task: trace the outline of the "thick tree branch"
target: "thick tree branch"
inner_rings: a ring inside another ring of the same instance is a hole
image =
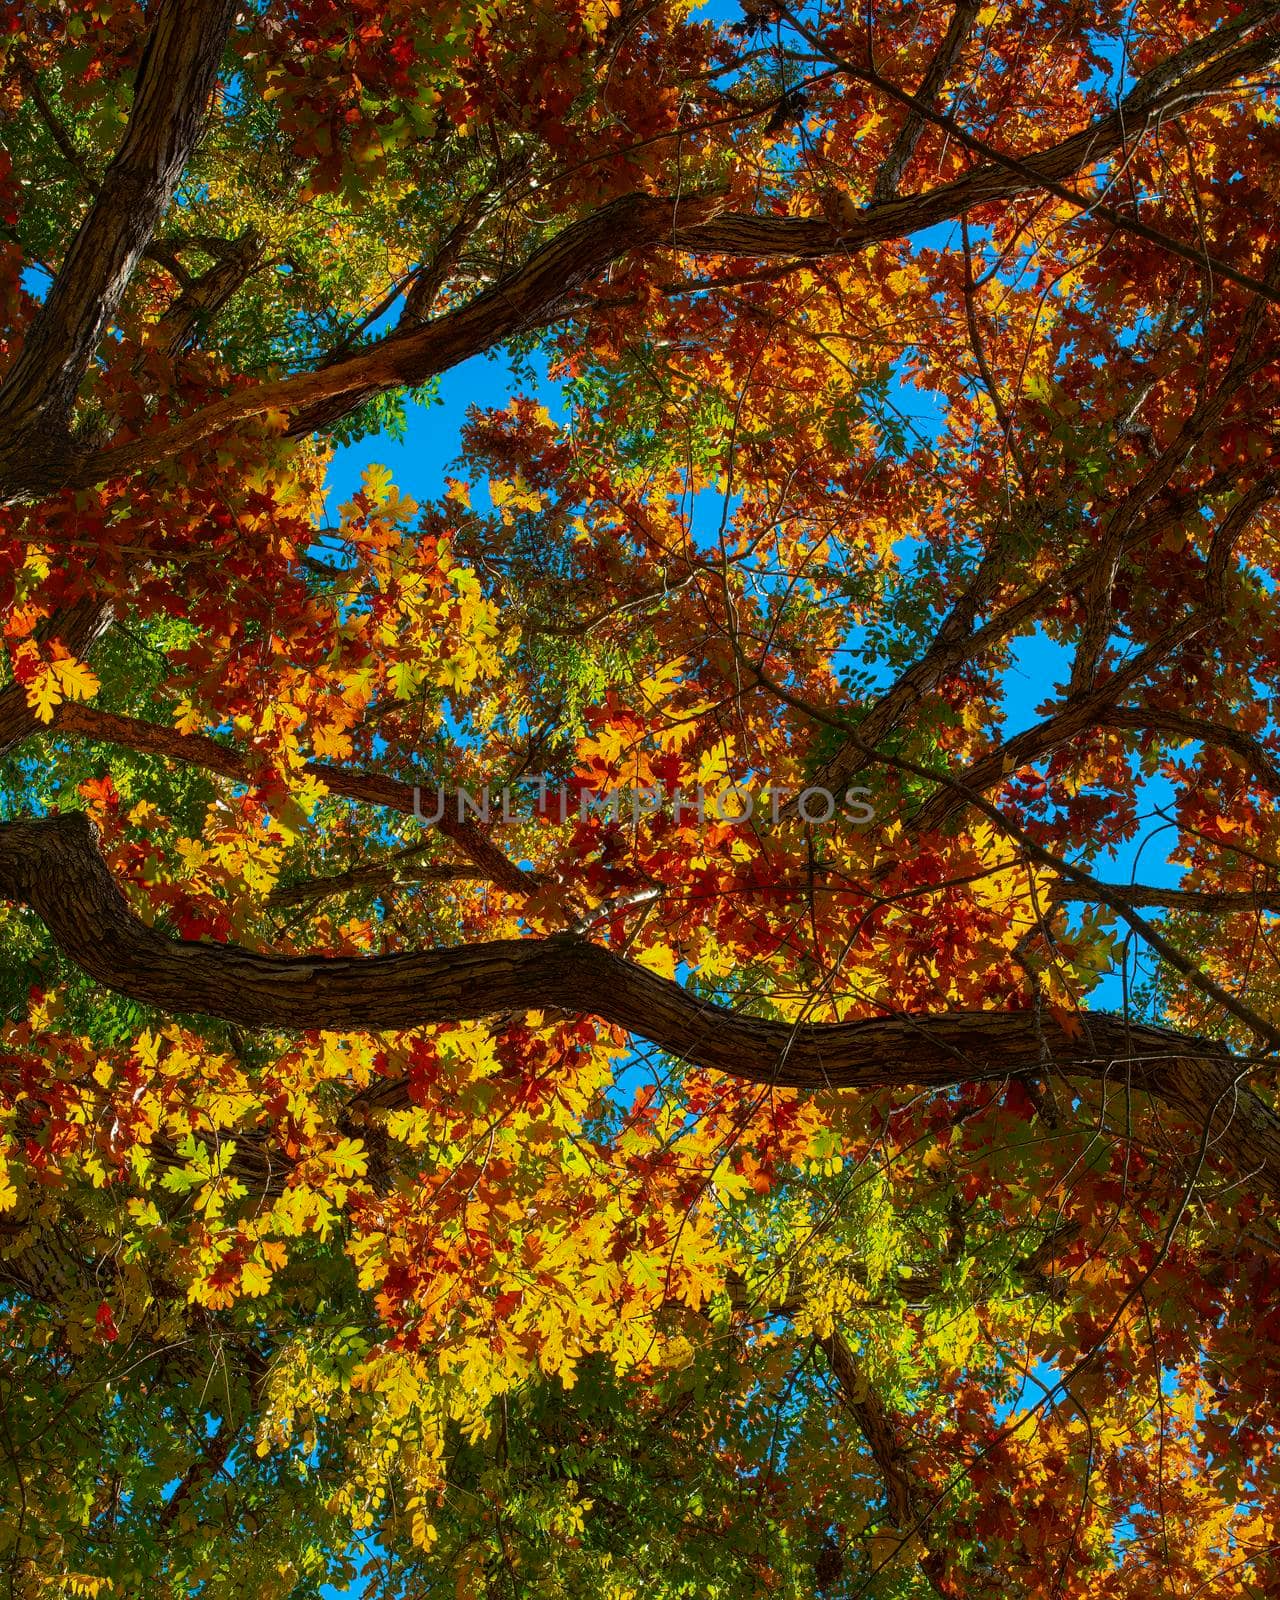
[[[0,390],[0,467],[11,463],[21,472],[27,456],[58,454],[50,439],[64,432],[78,386],[171,197],[198,138],[238,0],[159,0],[136,78],[134,101],[126,132],[88,212]]]
[[[155,337],[171,355],[176,355],[189,345],[197,343],[218,312],[260,265],[263,253],[262,240],[251,228],[235,240],[207,271],[189,281],[156,326]]]
[[[268,895],[266,903],[275,909],[313,903],[335,895],[356,891],[364,893],[388,892],[415,884],[438,884],[490,878],[488,872],[474,865],[469,867],[450,863],[420,863],[404,858],[398,860],[377,862],[351,868],[339,874],[311,878],[301,882],[279,885]]]
[[[1209,915],[1230,914],[1265,911],[1280,914],[1280,888],[1249,890],[1196,890],[1107,883],[1104,887],[1108,896],[1115,896],[1135,907],[1195,912]],[[1050,886],[1048,898],[1055,903],[1077,903],[1106,904],[1096,892],[1084,886],[1067,883],[1056,883]]]
[[[380,390],[420,384],[475,354],[556,319],[576,291],[625,255],[666,247],[693,254],[804,261],[855,254],[869,246],[960,217],[973,208],[1049,188],[1121,148],[1173,106],[1222,88],[1280,56],[1280,37],[1247,37],[1259,18],[1250,13],[1146,74],[1117,109],[1046,150],[1015,158],[982,148],[988,158],[961,178],[918,195],[874,202],[849,223],[836,227],[822,219],[729,214],[718,197],[624,196],[568,227],[533,254],[523,267],[468,304],[418,327],[398,331],[346,360],[230,395],[153,437],[70,461],[51,455],[10,461],[0,487],[9,498],[89,485],[169,459],[247,419],[283,413],[289,434],[303,434],[325,426]],[[1267,286],[1216,262],[1218,274],[1269,297]],[[1115,222],[1147,237],[1154,231],[1130,219]],[[1203,251],[1195,250],[1196,264],[1207,265]]]
[[[1100,1013],[1062,1021],[1033,1012],[979,1012],[926,1017],[898,1016],[832,1024],[798,1025],[740,1015],[706,1002],[622,956],[574,936],[500,941],[451,949],[363,958],[285,957],[224,945],[169,939],[135,917],[98,853],[87,818],[74,813],[0,825],[0,895],[32,907],[66,955],[96,980],[133,998],[177,1014],[204,1014],[257,1028],[357,1030],[403,1029],[539,1008],[591,1014],[647,1040],[681,1060],[755,1083],[814,1089],[934,1086],[1002,1078],[1049,1066],[1080,1080],[1122,1083],[1159,1097],[1197,1123],[1221,1106],[1214,1130],[1216,1148],[1246,1178],[1256,1174],[1269,1192],[1280,1198],[1280,1118],[1240,1083],[1247,1069],[1220,1046]]]
[[[1099,725],[1143,733],[1151,732],[1173,735],[1229,751],[1238,757],[1264,785],[1280,797],[1280,760],[1256,737],[1227,723],[1201,718],[1170,709],[1121,705],[1104,709],[1097,718]]]

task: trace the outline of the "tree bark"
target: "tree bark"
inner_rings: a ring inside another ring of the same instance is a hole
[[[695,997],[679,985],[579,936],[497,941],[449,949],[361,958],[262,955],[239,946],[174,940],[146,926],[133,914],[98,853],[90,824],[81,813],[0,825],[0,894],[34,909],[65,954],[99,983],[176,1014],[205,1014],[256,1028],[345,1031],[402,1029],[538,1008],[593,1015],[659,1047],[678,1059],[750,1082],[812,1090],[951,1085],[1052,1069],[1080,1080],[1121,1085],[1157,1096],[1215,1134],[1213,1146],[1246,1179],[1256,1174],[1270,1193],[1280,1199],[1280,1117],[1241,1083],[1248,1068],[1217,1044],[1101,1013],[1084,1013],[1066,1023],[1034,1012],[964,1012],[804,1025],[740,1015]]]
[[[88,212],[0,390],[0,469],[23,471],[36,460],[50,465],[68,446],[60,443],[81,379],[170,200],[198,139],[238,0],[160,0],[136,75],[134,100],[126,132]]]

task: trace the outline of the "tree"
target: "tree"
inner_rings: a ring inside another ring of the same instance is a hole
[[[6,1350],[0,1567],[9,1595],[307,1596],[362,1574],[368,1595],[1243,1596],[1270,1592],[1280,1488],[1272,1411],[1280,1379],[1278,703],[1276,5],[745,4],[726,22],[672,0],[423,6],[408,0],[15,0],[4,37],[0,201],[0,599],[4,606],[0,1306]],[[512,361],[511,402],[470,411],[458,470],[419,505],[377,467],[335,517],[324,506],[336,446],[399,432],[443,372],[494,351]],[[1140,853],[1178,867],[1127,882],[1116,864],[1155,792],[1162,822]],[[1017,690],[1024,659],[1046,674],[1028,711]]]

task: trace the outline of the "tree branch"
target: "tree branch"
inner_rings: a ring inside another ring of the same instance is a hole
[[[1047,755],[1064,744],[1098,726],[1116,696],[1168,658],[1170,652],[1205,626],[1206,619],[1191,613],[1095,687],[1075,693],[1046,719],[1015,735],[978,758],[956,776],[965,791],[987,792],[1013,771]],[[960,789],[943,787],[922,805],[910,822],[913,831],[924,832],[941,827],[949,817],[964,809],[968,800]]]
[[[1095,146],[1088,154],[1092,162],[1120,147],[1178,105],[1191,103],[1226,88],[1235,78],[1271,66],[1280,54],[1280,37],[1263,26],[1274,20],[1274,6],[1266,5],[1245,13],[1201,40],[1195,41],[1139,80],[1109,117],[1099,119],[1094,128],[1119,124],[1120,140]],[[1208,252],[1202,243],[1187,243],[1102,203],[1101,195],[1089,198],[1062,182],[1085,167],[1083,158],[1068,169],[1039,157],[1025,158],[1005,153],[881,75],[870,63],[862,66],[831,53],[817,34],[788,11],[789,20],[823,58],[857,81],[875,88],[947,134],[967,150],[1005,172],[1047,192],[1120,231],[1133,234],[1258,295],[1264,300],[1280,305],[1280,296],[1271,284],[1240,271]],[[1061,156],[1071,139],[1046,154]],[[1254,29],[1260,30],[1255,40],[1239,43]],[[1217,55],[1225,41],[1234,46]]]
[[[263,254],[262,240],[252,228],[230,243],[226,252],[206,271],[188,282],[155,327],[155,337],[172,356],[198,340],[218,312],[260,265]]]
[[[1280,914],[1280,888],[1249,890],[1194,890],[1108,883],[1103,886],[1108,896],[1121,897],[1129,906],[1213,914],[1236,914],[1254,911],[1264,911]],[[1081,902],[1095,904],[1107,904],[1096,893],[1085,886],[1059,882],[1050,886],[1047,898],[1056,903]]]
[[[37,453],[47,459],[66,449],[55,442],[64,433],[76,392],[136,266],[170,200],[199,135],[224,48],[237,8],[237,0],[160,0],[136,76],[134,100],[126,132],[88,212],[0,390],[0,465],[14,464],[21,472],[25,455]]]
[[[926,1539],[931,1508],[901,1440],[902,1424],[885,1405],[861,1369],[858,1360],[839,1331],[819,1341],[837,1386],[842,1404],[860,1432],[885,1485],[888,1519],[902,1539],[892,1553],[877,1560],[877,1572],[897,1559],[914,1534],[920,1534],[923,1548],[918,1563],[937,1594],[947,1600],[945,1559]]]
[[[493,942],[417,953],[357,958],[266,955],[236,946],[169,939],[134,916],[97,850],[91,826],[81,813],[0,825],[0,893],[35,910],[65,954],[99,983],[172,1013],[208,1015],[256,1028],[342,1031],[404,1029],[534,1009],[594,1015],[656,1045],[678,1059],[753,1083],[810,1089],[932,1087],[1009,1077],[1049,1061],[1065,1075],[1096,1083],[1118,1081],[1161,1098],[1198,1124],[1217,1106],[1216,1147],[1245,1178],[1258,1173],[1268,1192],[1280,1199],[1280,1117],[1241,1084],[1247,1068],[1219,1045],[1099,1012],[1064,1020],[1034,1012],[964,1012],[926,1017],[894,1016],[843,1023],[799,1025],[741,1015],[704,1001],[632,961],[575,936]]]
[[[914,97],[921,106],[933,107],[976,22],[980,8],[976,0],[958,0],[946,32]],[[921,110],[912,109],[903,123],[876,177],[873,196],[877,200],[887,200],[895,194],[926,125],[926,119]]]
[[[303,771],[322,780],[332,793],[408,815],[429,816],[436,808],[434,800],[443,793],[442,813],[437,825],[493,883],[517,893],[528,893],[538,886],[537,876],[514,865],[477,823],[461,817],[456,793],[424,789],[384,775],[312,761],[305,764]],[[55,713],[53,728],[202,768],[239,783],[251,783],[255,774],[246,755],[206,735],[191,734],[76,703],[64,703]]]
[[[1239,757],[1263,784],[1280,797],[1280,761],[1259,739],[1227,723],[1195,717],[1175,710],[1140,706],[1121,705],[1104,709],[1097,717],[1099,725],[1144,733],[1149,732],[1171,734],[1229,751]]]
[[[874,244],[959,218],[972,208],[1046,189],[1059,193],[1061,181],[1127,144],[1144,121],[1148,126],[1177,102],[1219,89],[1280,55],[1280,38],[1244,38],[1260,18],[1253,12],[1182,51],[1144,76],[1117,109],[1044,151],[1016,158],[980,146],[987,159],[961,178],[921,194],[871,203],[854,219],[837,227],[822,219],[729,214],[718,196],[662,197],[635,194],[617,199],[561,231],[512,274],[470,303],[418,327],[401,329],[347,359],[227,396],[152,437],[71,460],[56,452],[3,462],[0,485],[9,499],[89,485],[170,459],[243,420],[283,412],[289,434],[300,435],[324,427],[381,390],[416,385],[519,333],[548,325],[579,289],[624,255],[666,247],[698,255],[805,261],[849,256]],[[1268,286],[1157,234],[1156,239],[1259,295],[1276,298]],[[1107,218],[1147,237],[1155,233],[1135,219]],[[1087,209],[1088,201],[1072,194],[1072,201]],[[909,107],[913,98],[894,91]]]
[[[760,667],[739,654],[740,664],[779,700],[823,723],[843,730],[868,763],[876,763],[949,789],[993,823],[1006,836],[1017,843],[1030,860],[1071,883],[1087,889],[1096,901],[1113,909],[1165,962],[1201,994],[1245,1026],[1269,1052],[1280,1052],[1280,1029],[1205,972],[1124,899],[1080,867],[1044,847],[1025,829],[1020,827],[976,790],[951,774],[931,769],[913,761],[869,746],[849,723],[803,701],[770,678]]]
[[[490,878],[488,872],[474,865],[469,867],[450,863],[415,863],[411,858],[377,862],[351,868],[339,874],[311,878],[301,882],[279,885],[270,892],[265,903],[274,908],[283,908],[312,903],[339,894],[355,891],[374,893],[392,890],[417,883],[447,883]]]

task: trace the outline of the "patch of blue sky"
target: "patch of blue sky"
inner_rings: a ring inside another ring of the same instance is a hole
[[[1053,1403],[1046,1396],[1059,1395],[1062,1375],[1055,1365],[1041,1360],[1036,1362],[1019,1376],[1007,1394],[997,1400],[992,1411],[997,1427],[1004,1427],[1012,1419],[1038,1405],[1048,1410]]]
[[[1086,35],[1093,51],[1102,61],[1102,66],[1093,70],[1083,86],[1087,90],[1106,90],[1118,99],[1132,88],[1133,78],[1129,68],[1128,38],[1137,16],[1137,7],[1130,7],[1115,30],[1106,32],[1088,31]]]
[[[699,21],[710,21],[722,25],[731,25],[742,20],[744,13],[739,0],[695,0],[692,9]]]
[[[22,267],[20,274],[20,282],[23,289],[39,301],[43,301],[52,282],[52,273],[44,264],[33,263]]]
[[[938,251],[948,250],[954,247],[960,236],[960,229],[958,224],[952,221],[944,221],[915,230],[910,236],[911,242],[915,249],[928,249]]]
[[[420,501],[437,498],[445,491],[447,476],[458,475],[462,448],[462,433],[470,408],[502,408],[518,395],[531,395],[560,421],[567,417],[564,391],[548,377],[546,358],[536,354],[529,362],[536,377],[533,387],[508,358],[501,354],[477,355],[442,374],[433,403],[407,400],[405,434],[398,440],[380,432],[335,449],[326,481],[326,522],[336,523],[338,508],[361,487],[365,471],[374,464],[388,468],[397,487]]]

